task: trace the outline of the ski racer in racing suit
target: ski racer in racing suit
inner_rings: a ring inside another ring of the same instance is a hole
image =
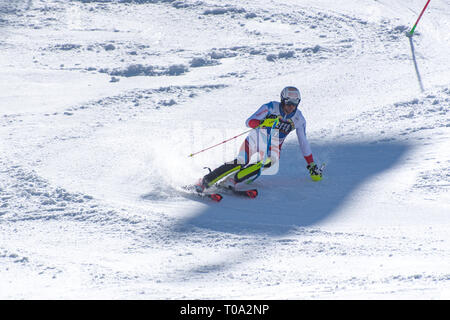
[[[252,115],[246,121],[247,127],[254,128],[245,139],[240,148],[237,158],[220,166],[203,177],[196,186],[197,191],[201,192],[205,189],[210,187],[226,177],[225,184],[226,187],[235,188],[237,184],[244,182],[250,182],[258,178],[262,170],[271,167],[279,161],[281,147],[285,139],[289,133],[296,129],[300,149],[307,163],[307,167],[313,181],[321,181],[322,175],[314,161],[310,145],[306,137],[306,121],[301,112],[297,107],[301,100],[300,91],[294,87],[285,87],[280,94],[280,102],[276,101],[272,101],[263,105]],[[257,156],[257,162],[251,162],[252,157],[255,153]]]

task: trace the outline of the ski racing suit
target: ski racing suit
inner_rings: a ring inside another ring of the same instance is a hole
[[[263,169],[268,168],[278,163],[282,145],[287,136],[291,131],[296,130],[297,135],[300,148],[303,155],[308,164],[313,163],[313,158],[309,142],[306,137],[306,121],[301,112],[298,108],[288,114],[284,113],[281,103],[276,101],[272,101],[263,105],[245,121],[247,127],[254,128],[249,134],[241,145],[237,158],[230,162],[224,164],[203,177],[202,183],[205,187],[209,187],[226,177],[234,173],[234,183],[238,183],[251,180],[252,181],[259,177]],[[269,116],[274,117],[279,116],[279,121],[273,128],[265,127],[258,127]],[[251,162],[252,158],[256,155],[256,162]]]

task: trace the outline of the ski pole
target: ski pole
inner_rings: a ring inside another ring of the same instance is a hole
[[[217,144],[207,148],[194,153],[192,153],[188,156],[190,157],[193,157],[195,155],[213,148],[230,141],[249,132],[255,129],[256,128],[252,128],[252,129],[246,131],[240,134],[228,139],[221,142]]]
[[[415,30],[418,23],[422,16],[428,5],[431,0],[428,0],[425,6],[419,16],[416,22],[413,27],[409,33],[406,33],[406,36],[411,37],[413,36]]]

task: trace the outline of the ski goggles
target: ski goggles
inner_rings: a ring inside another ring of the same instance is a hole
[[[292,105],[296,107],[297,107],[300,102],[300,99],[298,98],[286,98],[288,99],[284,99],[283,101],[285,105]]]

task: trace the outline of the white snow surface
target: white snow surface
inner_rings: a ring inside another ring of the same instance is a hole
[[[432,0],[411,41],[404,34],[412,27],[424,5],[424,0],[296,1],[140,0],[0,0],[0,299],[450,299],[450,111],[450,0]],[[307,133],[316,163],[327,163],[323,181],[313,182],[309,177],[294,133],[284,143],[278,175],[263,175],[253,183],[260,190],[258,199],[244,199],[225,195],[221,203],[213,203],[179,192],[181,186],[197,181],[210,168],[232,159],[245,136],[189,159],[188,155],[245,131],[244,120],[262,104],[278,98],[282,87],[294,84],[303,93],[300,108],[307,121]]]

